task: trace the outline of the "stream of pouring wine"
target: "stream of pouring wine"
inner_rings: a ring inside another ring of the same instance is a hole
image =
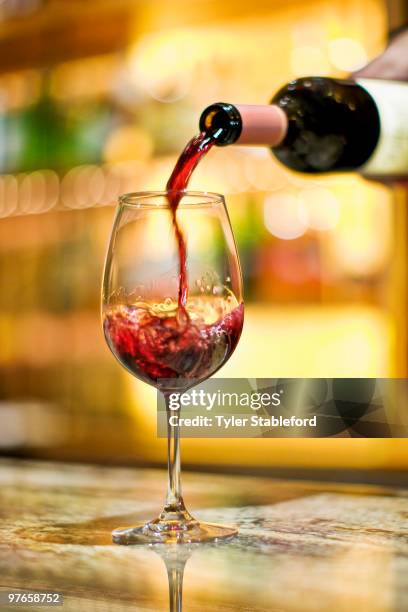
[[[190,140],[181,154],[167,183],[168,200],[170,206],[174,231],[178,249],[179,263],[178,307],[188,318],[188,314],[186,308],[188,292],[186,244],[184,235],[177,219],[177,212],[178,206],[192,174],[200,160],[210,149],[214,143],[214,137],[203,132]]]

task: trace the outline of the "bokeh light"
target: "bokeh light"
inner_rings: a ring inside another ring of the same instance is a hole
[[[362,67],[368,61],[366,50],[360,41],[350,38],[342,37],[330,41],[328,45],[328,52],[331,63],[340,70],[348,72],[356,70]]]
[[[300,215],[306,225],[311,229],[321,231],[325,231],[334,229],[339,221],[340,211],[340,204],[338,198],[329,189],[322,187],[311,187],[299,191],[300,209]]]
[[[306,232],[306,225],[301,215],[299,198],[295,194],[291,193],[280,192],[266,197],[264,201],[264,223],[268,231],[276,237],[285,240],[292,240],[301,236]]]
[[[385,267],[389,261],[392,239],[392,220],[391,211],[392,193],[385,187],[377,187],[369,184],[360,179],[350,177],[338,185],[336,190],[341,200],[341,214],[335,231],[332,235],[329,245],[329,250],[334,258],[333,263],[336,269],[357,278],[361,278],[380,273]]]
[[[288,181],[287,173],[282,166],[276,163],[270,150],[264,147],[248,147],[246,153],[243,165],[243,172],[249,184],[248,188],[255,191],[277,191],[287,185]]]
[[[130,50],[128,63],[132,82],[135,88],[142,89],[153,98],[161,102],[170,103],[178,101],[185,97],[190,90],[192,79],[192,73],[195,63],[195,57],[194,50],[198,44],[193,32],[183,30],[179,31],[160,32],[156,34],[147,35]]]
[[[12,214],[16,211],[18,204],[18,182],[16,177],[12,175],[4,175],[0,177],[0,216],[4,217],[8,216]]]

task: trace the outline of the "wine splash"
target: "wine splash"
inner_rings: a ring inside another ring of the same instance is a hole
[[[139,378],[161,389],[164,379],[192,379],[200,381],[210,377],[227,361],[237,345],[243,325],[244,307],[231,296],[226,299],[208,300],[204,299],[190,300],[187,308],[188,320],[181,323],[176,314],[177,307],[174,303],[166,309],[162,304],[154,306],[144,303],[113,308],[106,313],[104,323],[104,331],[110,349],[123,366]]]
[[[181,154],[166,185],[174,230],[178,248],[179,260],[179,275],[178,306],[183,314],[188,314],[186,310],[187,296],[188,293],[186,251],[186,242],[177,219],[177,209],[182,197],[182,193],[186,188],[192,173],[202,157],[208,152],[213,145],[215,141],[213,136],[203,132],[190,140]]]

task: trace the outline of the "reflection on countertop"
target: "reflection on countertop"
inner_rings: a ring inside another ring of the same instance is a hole
[[[110,533],[113,528],[155,515],[161,504],[165,475],[162,471],[98,467],[3,460],[0,465],[1,521],[0,590],[15,588],[61,591],[64,595],[64,610],[157,611],[169,609],[168,580],[163,560],[170,576],[180,579],[184,563],[183,611],[255,610],[259,612],[277,610],[296,612],[342,611],[399,612],[408,609],[408,490],[369,486],[277,480],[262,478],[185,473],[184,488],[191,509],[199,519],[238,525],[239,536],[229,541],[184,547],[171,551],[158,547],[123,547],[112,544]]]

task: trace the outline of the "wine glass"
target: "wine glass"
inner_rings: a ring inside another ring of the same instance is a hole
[[[170,194],[179,201],[176,217],[186,242],[187,296],[184,308],[178,302],[181,265],[169,202],[169,192],[147,192],[126,194],[120,197],[105,264],[102,301],[103,329],[109,348],[121,364],[136,377],[157,388],[164,396],[166,402],[168,431],[168,490],[164,508],[159,517],[144,524],[113,531],[113,541],[120,544],[201,542],[235,535],[235,528],[197,522],[186,509],[181,495],[179,426],[169,424],[169,395],[176,391],[181,393],[211,376],[228,360],[237,345],[243,325],[242,279],[237,252],[223,196],[212,193],[184,191]],[[179,415],[173,408],[171,415]]]

